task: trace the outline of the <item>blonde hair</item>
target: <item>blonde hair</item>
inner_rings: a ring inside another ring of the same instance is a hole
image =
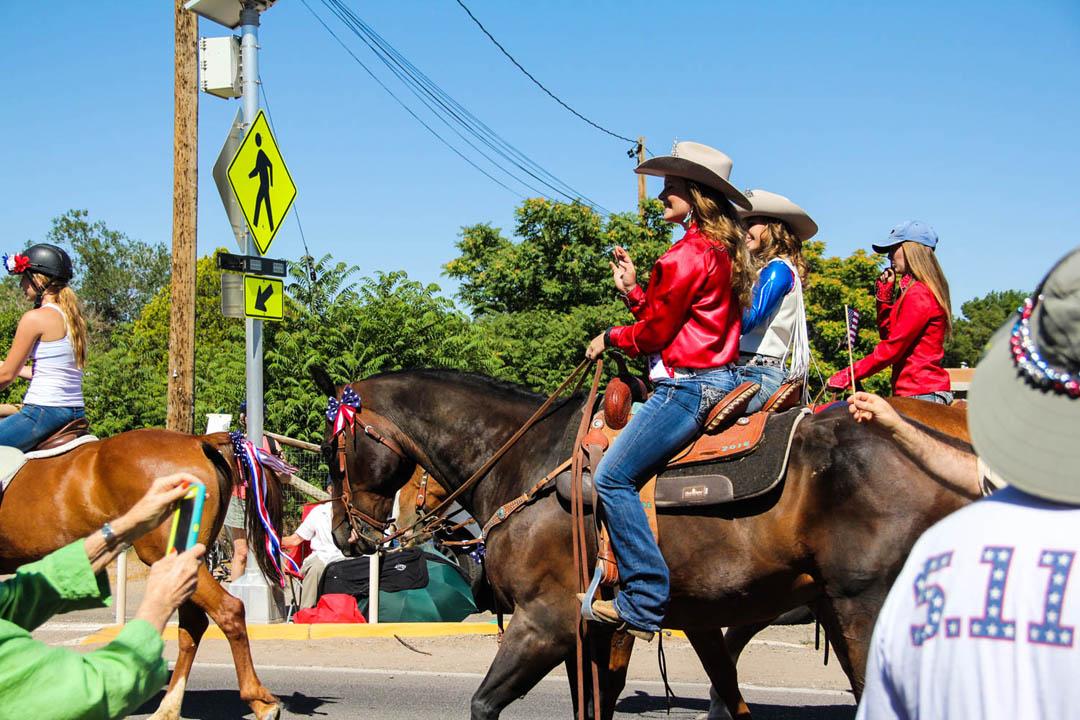
[[[760,249],[754,257],[755,262],[759,268],[764,267],[767,263],[776,258],[783,258],[789,260],[795,268],[799,276],[801,282],[805,285],[808,270],[806,262],[802,254],[802,240],[792,232],[786,223],[772,218],[760,216],[764,226],[760,240]]]
[[[919,243],[907,241],[902,244],[905,263],[908,271],[915,279],[924,283],[930,290],[945,312],[946,318],[946,330],[949,335],[952,331],[952,316],[949,286],[933,250]]]
[[[38,287],[42,288],[42,292],[56,293],[57,299],[57,304],[64,312],[66,329],[71,342],[77,368],[82,369],[85,363],[88,332],[85,320],[81,310],[80,303],[74,291],[64,282],[39,273],[29,273]]]
[[[745,240],[745,229],[728,199],[717,190],[687,179],[686,183],[694,218],[703,234],[715,244],[726,249],[731,261],[731,283],[733,295],[742,308],[750,307],[753,287],[757,276]]]

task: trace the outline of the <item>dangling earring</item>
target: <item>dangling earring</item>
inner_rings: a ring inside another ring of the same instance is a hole
[[[693,210],[694,209],[690,208],[685,216],[682,221],[682,225],[689,226],[693,221]]]

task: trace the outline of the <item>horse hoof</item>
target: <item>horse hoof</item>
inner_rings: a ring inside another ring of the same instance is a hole
[[[272,705],[264,705],[264,707],[256,711],[256,716],[257,720],[279,720],[281,716],[281,704],[274,704]]]

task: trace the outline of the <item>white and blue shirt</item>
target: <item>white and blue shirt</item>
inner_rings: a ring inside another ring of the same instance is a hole
[[[967,719],[1080,718],[1080,650],[1076,635],[1080,621],[1080,572],[1076,568],[1080,542],[1080,508],[1041,500],[1008,487],[949,516],[926,531],[913,548],[882,609],[874,631],[858,718]]]

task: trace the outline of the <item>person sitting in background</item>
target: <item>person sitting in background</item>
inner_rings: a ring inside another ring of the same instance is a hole
[[[302,580],[301,595],[299,605],[300,609],[315,607],[318,600],[318,591],[322,576],[327,566],[346,558],[332,539],[332,511],[329,503],[320,503],[311,510],[294,533],[282,538],[282,548],[293,549],[306,541],[310,542],[311,552],[304,560],[301,569]],[[332,486],[328,486],[327,491],[332,493]]]
[[[18,569],[15,575],[0,584],[0,716],[44,720],[55,718],[119,718],[131,713],[162,688],[169,676],[161,633],[173,612],[194,593],[204,548],[199,544],[181,554],[170,554],[152,565],[144,598],[134,618],[125,624],[116,639],[100,649],[83,654],[66,647],[51,647],[31,637],[30,632],[58,613],[109,605],[112,601],[105,567],[140,536],[162,524],[196,477],[182,473],[156,479],[144,496],[130,510],[95,533]]]

